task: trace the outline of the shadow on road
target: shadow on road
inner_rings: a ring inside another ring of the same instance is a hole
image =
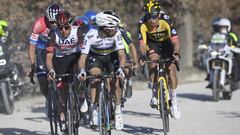
[[[36,113],[45,113],[45,107],[43,106],[39,107],[31,107],[31,112]]]
[[[156,129],[151,127],[135,126],[124,124],[124,129],[122,131],[126,133],[137,135],[157,135],[160,133],[158,132],[163,132],[163,130],[161,129]]]
[[[240,118],[240,112],[232,112],[222,111],[218,111],[217,114],[223,115],[227,118],[232,118],[230,119],[235,118]]]
[[[48,121],[46,120],[48,120],[47,117],[33,117],[31,118],[24,118],[24,120],[27,120],[35,122],[42,122],[42,120]]]
[[[160,118],[160,115],[158,114],[151,113],[147,113],[132,111],[123,111],[124,115],[130,115],[136,117],[142,117],[155,118]]]
[[[179,95],[178,93],[178,97],[183,98],[187,98],[192,100],[205,101],[213,101],[212,98],[212,96],[208,95],[201,94],[189,93],[180,93]]]
[[[49,133],[37,131],[31,131],[23,129],[13,128],[0,128],[0,134],[7,135],[45,135]]]

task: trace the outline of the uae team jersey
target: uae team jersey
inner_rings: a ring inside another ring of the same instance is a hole
[[[98,29],[91,29],[85,36],[82,48],[81,53],[85,54],[89,54],[89,50],[90,51],[97,54],[103,55],[107,55],[111,53],[125,48],[124,47],[122,40],[122,36],[120,30],[118,30],[114,36],[109,38],[108,37],[104,37],[104,38],[99,36],[99,32]]]
[[[78,36],[78,32],[79,28],[78,26],[71,26],[71,30],[69,35],[66,38],[61,35],[59,29],[57,29],[53,31],[50,33],[50,36],[54,31],[54,33],[53,37],[51,36],[50,37],[54,39],[54,44],[52,44],[50,43],[47,49],[47,52],[52,52],[52,54],[54,49],[55,51],[55,56],[58,57],[64,57],[64,56],[80,52],[81,50],[80,44]]]
[[[45,19],[47,19],[43,16],[39,18],[35,21],[35,22],[32,28],[32,32],[30,36],[30,43],[37,46],[37,48],[44,49],[46,49],[47,43],[47,38],[48,34],[50,31],[47,27],[46,22],[45,24]]]

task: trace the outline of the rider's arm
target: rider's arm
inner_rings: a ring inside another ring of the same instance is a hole
[[[50,40],[49,44],[47,46],[46,62],[46,64],[48,71],[53,70],[54,69],[53,62],[52,62],[54,54],[55,46],[55,35],[54,31],[51,31],[49,34]]]
[[[146,28],[145,24],[142,24],[139,29],[139,42],[140,48],[139,46],[140,52],[141,55],[146,55],[146,46],[147,38],[146,34],[147,30],[146,32]]]
[[[35,55],[36,45],[30,43],[29,47],[28,48],[28,52],[29,60],[31,65],[35,63]]]
[[[81,55],[78,62],[79,68],[79,69],[83,69],[85,68],[85,64],[88,54],[89,53],[92,42],[94,40],[93,37],[94,39],[94,34],[89,31],[85,36],[83,40],[83,42],[81,46]]]
[[[126,63],[126,55],[124,49],[125,49],[123,44],[122,35],[120,31],[118,31],[115,36],[116,50],[118,50],[119,60],[120,61],[119,65],[120,67],[124,67]]]

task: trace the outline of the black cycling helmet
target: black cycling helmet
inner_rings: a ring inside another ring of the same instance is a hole
[[[69,12],[64,10],[64,11],[61,12],[56,15],[56,18],[57,24],[60,28],[61,27],[67,26],[71,24],[73,20]]]
[[[159,0],[149,0],[149,1],[145,3],[144,7],[144,11],[145,15],[149,16],[150,15],[159,15],[160,9],[160,5]]]
[[[48,19],[48,21],[56,21],[56,17],[55,17],[58,13],[62,11],[62,8],[57,4],[50,4],[47,9],[46,12],[46,16]]]

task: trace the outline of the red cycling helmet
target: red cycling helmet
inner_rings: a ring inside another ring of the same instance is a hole
[[[67,26],[71,24],[73,19],[72,18],[69,12],[67,11],[63,11],[59,13],[56,15],[56,20],[59,27],[62,27]]]

